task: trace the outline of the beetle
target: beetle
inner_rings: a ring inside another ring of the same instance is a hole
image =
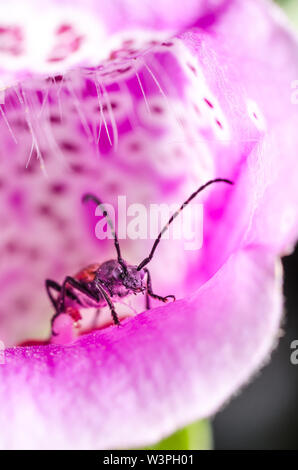
[[[56,312],[51,320],[52,334],[56,334],[53,328],[55,319],[62,313],[67,313],[76,321],[81,318],[80,309],[91,307],[99,309],[105,306],[109,307],[114,324],[119,326],[120,322],[113,303],[132,294],[146,293],[146,309],[150,309],[150,297],[166,303],[170,298],[176,300],[174,295],[161,296],[153,293],[150,272],[146,266],[152,259],[162,236],[176,217],[200,192],[210,185],[219,182],[234,184],[229,179],[217,178],[207,182],[192,193],[189,197],[170,218],[157,237],[148,256],[137,265],[130,265],[122,258],[119,241],[110,218],[102,203],[97,197],[90,193],[85,194],[82,199],[83,204],[91,200],[99,206],[111,229],[117,255],[117,259],[105,261],[101,264],[97,263],[87,266],[72,277],[67,275],[61,286],[55,281],[48,278],[45,282],[47,294]]]

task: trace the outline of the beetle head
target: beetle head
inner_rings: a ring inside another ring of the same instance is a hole
[[[126,288],[134,292],[138,293],[139,292],[143,292],[145,289],[145,285],[144,287],[143,281],[145,273],[144,270],[137,270],[137,266],[126,265],[126,270],[121,272],[120,276],[123,284]]]

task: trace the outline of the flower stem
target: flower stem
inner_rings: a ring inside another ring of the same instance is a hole
[[[148,448],[148,449],[163,450],[207,450],[212,449],[213,440],[212,437],[212,432],[210,423],[206,420],[202,420],[192,424],[176,432],[170,436],[164,439],[157,444]]]

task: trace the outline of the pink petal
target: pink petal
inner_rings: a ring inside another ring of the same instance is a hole
[[[0,411],[1,448],[130,448],[155,442],[176,429],[199,418],[210,416],[228,399],[235,389],[244,384],[268,354],[277,335],[282,311],[281,274],[276,268],[274,256],[263,249],[254,248],[234,254],[218,273],[190,298],[147,312],[126,321],[121,328],[113,327],[87,335],[68,347],[54,346],[15,348],[6,351],[6,365],[0,366],[0,401],[5,404]]]
[[[115,93],[127,114],[115,114],[119,133],[118,148],[111,146],[106,131],[97,146],[91,146],[92,131],[98,132],[98,94],[95,69],[79,67],[64,74],[67,84],[57,99],[62,76],[56,76],[57,83],[42,76],[50,70],[45,56],[35,61],[31,50],[24,70],[18,66],[3,70],[3,82],[10,85],[14,79],[35,76],[7,89],[0,127],[3,155],[1,161],[4,177],[0,183],[4,196],[1,219],[10,228],[1,234],[1,304],[0,321],[7,320],[8,326],[1,324],[1,337],[11,345],[24,335],[39,338],[48,334],[51,311],[44,292],[44,277],[62,278],[97,258],[99,262],[111,254],[108,242],[98,243],[93,234],[94,220],[91,208],[81,209],[80,198],[85,191],[92,190],[113,203],[116,193],[127,194],[129,202],[180,202],[210,176],[232,177],[235,182],[234,188],[217,188],[202,199],[205,203],[205,232],[203,248],[199,254],[185,254],[183,247],[165,243],[153,264],[155,285],[167,294],[169,285],[183,300],[125,321],[122,329],[112,328],[82,337],[77,343],[63,347],[57,345],[11,349],[6,352],[8,364],[0,368],[1,429],[5,429],[2,443],[5,448],[130,447],[148,444],[195,419],[211,415],[253,373],[268,354],[276,337],[281,313],[280,275],[275,274],[274,258],[297,239],[297,165],[295,155],[297,137],[296,110],[290,101],[290,82],[297,76],[297,41],[274,15],[268,2],[223,1],[217,15],[194,12],[202,29],[188,30],[166,43],[147,48],[145,33],[137,52],[125,48],[121,73],[110,69],[111,63],[106,61],[101,72],[109,72],[105,83],[110,94]],[[147,27],[150,39],[156,27],[163,37],[167,28],[176,30],[195,20],[192,14],[181,16],[178,4],[167,19],[167,2],[157,2],[158,10],[145,2],[146,19],[135,8],[129,33],[134,37],[134,27]],[[176,106],[185,122],[182,136],[188,142],[176,167],[174,142],[178,134],[171,122],[168,104]],[[44,150],[50,180],[42,179],[36,148],[27,172],[23,171],[33,143],[27,117],[33,121],[33,130]],[[97,7],[105,2],[88,2],[85,12],[94,16],[95,24],[82,21],[90,33],[87,51],[99,50]],[[103,15],[107,35],[122,28],[128,2],[122,3],[121,15],[115,10],[110,17]],[[134,263],[147,251],[148,243],[125,242],[124,254]],[[129,150],[130,138],[134,144],[146,143],[147,155]],[[162,111],[163,119],[146,111],[146,99]],[[73,64],[90,65],[90,56],[83,54],[73,57]],[[266,247],[245,251],[246,244],[261,245]],[[128,125],[139,114],[141,126]],[[65,120],[59,127],[59,103]],[[60,66],[63,72],[69,69],[68,59]],[[128,87],[131,101],[118,84]],[[195,294],[190,296],[206,279],[211,279]],[[134,69],[135,65],[144,88],[144,94]],[[67,155],[65,160],[59,158],[62,149]],[[109,121],[109,129],[114,140],[113,126]],[[52,8],[62,3],[51,2]]]
[[[121,43],[123,39],[129,40],[133,37],[150,40],[164,39],[187,27],[198,19],[215,13],[225,4],[227,0],[187,0],[183,2],[170,0],[162,0],[158,2],[130,0],[99,1],[95,0],[73,0],[70,5],[69,0],[31,0],[25,3],[21,0],[12,0],[8,6],[7,2],[0,2],[0,34],[3,39],[0,49],[1,67],[1,87],[36,73],[36,74],[62,72],[67,70],[75,65],[98,65],[99,61],[107,58],[111,50]]]
[[[2,234],[1,241],[3,266],[0,277],[2,330],[1,335],[7,345],[17,344],[25,340],[48,335],[52,309],[44,290],[44,279],[51,278],[61,282],[67,273],[73,274],[91,262],[101,262],[115,256],[111,240],[97,240],[94,235],[96,221],[93,204],[82,207],[81,196],[90,191],[117,207],[117,195],[126,195],[127,205],[141,203],[148,207],[150,203],[181,204],[197,187],[218,174],[215,165],[213,148],[209,148],[204,134],[197,137],[201,122],[207,135],[214,138],[213,120],[204,119],[207,105],[203,103],[205,87],[197,101],[202,108],[202,117],[195,115],[192,91],[197,91],[197,81],[188,67],[189,53],[178,40],[170,44],[158,44],[148,51],[139,50],[136,62],[126,59],[129,70],[124,73],[118,71],[120,65],[108,64],[102,69],[81,69],[67,73],[52,80],[28,80],[7,90],[5,103],[2,107],[5,118],[0,121],[0,134],[6,151],[0,164],[3,169],[2,189],[6,203],[1,208],[1,215],[10,229]],[[198,251],[185,251],[183,240],[163,241],[151,268],[154,282],[159,284],[160,294],[167,295],[171,289],[179,298],[193,290],[199,285],[199,276],[188,274],[189,265],[198,267]],[[210,239],[205,248],[216,235],[212,213],[208,214],[208,201],[211,193],[223,211],[225,207],[224,197],[234,190],[221,185],[208,190],[196,203],[205,202],[206,239]],[[135,264],[145,257],[154,240],[127,240],[121,240],[124,257]],[[108,111],[101,125],[100,103],[109,101],[99,89],[103,83],[115,108],[114,115],[116,130]],[[225,167],[224,176],[232,176],[234,169],[233,163],[229,169]],[[102,75],[111,65],[114,69],[108,77]],[[161,273],[160,265],[167,267],[167,276]],[[174,83],[170,76],[180,77]]]
[[[245,2],[234,0],[225,10],[223,15],[218,15],[216,21],[202,30],[189,30],[179,36],[197,58],[205,76],[211,93],[214,97],[212,112],[215,120],[219,109],[227,121],[227,141],[214,143],[213,149],[217,172],[221,174],[233,168],[232,179],[237,182],[237,189],[227,195],[225,208],[221,211],[217,200],[210,201],[209,210],[215,215],[209,226],[210,232],[215,234],[209,244],[207,228],[204,238],[208,240],[200,254],[200,275],[205,275],[205,279],[211,276],[233,250],[249,243],[264,243],[281,255],[292,249],[297,239],[298,223],[298,202],[297,181],[298,177],[297,152],[297,128],[298,124],[297,109],[292,100],[293,90],[291,86],[298,73],[298,59],[297,40],[280,10],[268,2],[257,1]],[[220,221],[216,216],[220,213]]]

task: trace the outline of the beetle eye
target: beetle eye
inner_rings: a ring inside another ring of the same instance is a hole
[[[124,275],[122,270],[121,269],[117,269],[116,271],[115,269],[114,275],[115,279],[123,279],[123,277]]]
[[[112,273],[112,277],[116,280],[119,280],[117,279],[121,278],[121,271],[118,269],[114,269]]]

